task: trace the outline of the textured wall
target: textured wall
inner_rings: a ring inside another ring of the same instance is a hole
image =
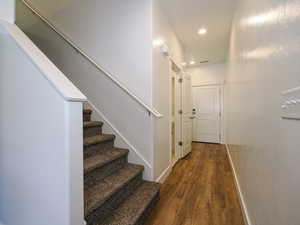
[[[300,1],[296,0],[240,0],[237,9],[233,24],[226,90],[227,122],[227,143],[230,144],[230,149],[248,211],[253,225],[296,225],[300,223],[300,199],[299,195],[300,185],[299,173],[300,167],[299,161],[300,157],[300,121],[288,120],[282,120],[280,115],[281,101],[281,91],[300,86],[300,68],[299,64],[300,48]]]

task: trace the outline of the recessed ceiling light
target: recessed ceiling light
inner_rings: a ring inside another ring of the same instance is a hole
[[[201,35],[203,35],[207,33],[207,29],[203,28],[202,28],[198,30],[198,34]]]
[[[190,65],[194,65],[196,62],[192,60],[190,61]]]

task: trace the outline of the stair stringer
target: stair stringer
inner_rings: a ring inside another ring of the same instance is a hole
[[[110,133],[115,135],[116,136],[115,143],[115,147],[120,148],[125,148],[129,150],[128,161],[131,163],[144,165],[145,169],[143,174],[143,178],[147,180],[153,181],[153,168],[150,162],[144,158],[142,154],[139,152],[137,148],[133,146],[127,138],[120,132],[96,106],[95,106],[89,99],[87,104],[86,102],[84,108],[93,110],[92,119],[92,120],[97,121],[103,121],[104,123],[103,127],[102,128],[104,133]]]

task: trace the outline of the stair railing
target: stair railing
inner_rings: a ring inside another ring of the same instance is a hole
[[[157,118],[162,118],[163,116],[162,114],[157,111],[157,110],[143,102],[139,97],[134,94],[117,79],[108,71],[104,68],[98,64],[90,57],[73,41],[51,23],[45,16],[41,15],[41,13],[28,2],[26,0],[22,0],[23,3],[36,15],[45,23],[56,33],[64,39],[74,50],[80,54],[86,59],[96,68],[103,73],[129,96],[145,109],[146,109],[149,114],[154,116]]]

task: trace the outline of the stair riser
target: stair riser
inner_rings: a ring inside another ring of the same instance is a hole
[[[102,133],[102,127],[100,126],[94,126],[92,127],[88,127],[84,128],[83,135],[84,133],[84,138],[90,137],[98,135],[101,135]]]
[[[97,225],[97,221],[101,221],[104,218],[108,216],[124,201],[132,194],[141,183],[142,181],[142,172],[139,174],[128,183],[115,193],[113,194],[111,198],[107,200],[89,215],[86,216],[87,225]]]
[[[124,155],[124,156],[109,163],[103,166],[92,171],[87,173],[84,175],[85,187],[88,187],[93,185],[111,174],[119,169],[120,169],[126,165],[128,161],[127,160],[127,155]]]
[[[83,120],[84,122],[88,122],[91,121],[91,114],[89,113],[83,113]]]
[[[102,151],[105,151],[113,148],[114,144],[114,141],[106,141],[108,142],[103,142],[90,146],[85,146],[84,149],[84,155],[85,159],[89,157],[91,157]]]
[[[159,195],[159,193],[157,193],[157,194],[152,200],[137,222],[133,225],[142,225],[146,224],[147,221],[152,211],[158,202],[160,198]]]

